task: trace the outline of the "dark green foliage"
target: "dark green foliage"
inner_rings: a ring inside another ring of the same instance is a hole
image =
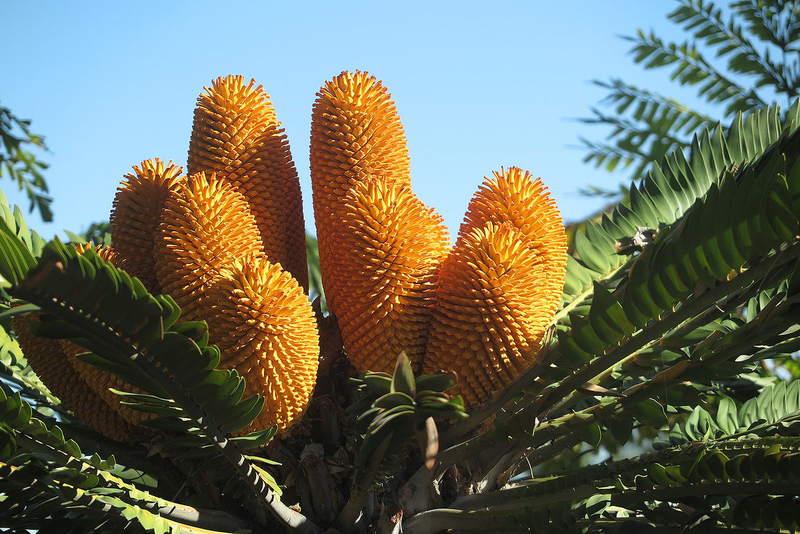
[[[665,69],[670,71],[670,79],[680,85],[696,88],[698,100],[722,108],[721,115],[712,117],[664,95],[613,78],[607,82],[594,81],[609,92],[602,103],[613,108],[613,113],[592,109],[593,117],[582,122],[607,126],[612,129],[604,143],[581,139],[589,152],[584,160],[612,171],[619,167],[632,167],[632,179],[642,178],[651,162],[659,161],[672,151],[689,145],[693,134],[714,126],[718,121],[729,122],[737,112],[747,113],[764,108],[777,97],[789,103],[797,96],[800,85],[800,64],[796,52],[800,38],[800,10],[796,1],[771,0],[757,2],[752,0],[734,1],[723,10],[717,3],[705,0],[677,0],[678,7],[667,17],[686,32],[688,40],[681,42],[666,42],[651,31],[638,30],[635,36],[625,38],[633,43],[631,53],[634,62],[648,69]]]
[[[719,444],[696,442],[616,462],[609,462],[524,481],[520,486],[483,495],[468,496],[459,499],[459,508],[467,513],[449,515],[452,527],[468,530],[482,530],[490,520],[499,525],[542,529],[546,532],[568,532],[587,529],[593,531],[592,525],[604,522],[606,531],[616,530],[627,523],[640,523],[641,519],[630,518],[623,510],[649,500],[667,500],[713,512],[705,526],[710,527],[731,524],[756,527],[774,525],[793,529],[795,496],[800,488],[797,477],[800,466],[800,442],[796,439],[777,440],[743,440]],[[692,520],[685,508],[655,507],[646,512],[648,522],[659,524],[689,524]],[[753,494],[760,495],[755,501],[770,501],[780,510],[781,518],[773,524],[753,508]],[[746,523],[744,518],[756,518],[753,523]],[[732,499],[719,498],[727,495],[736,495]]]
[[[444,392],[456,385],[455,377],[450,373],[439,373],[414,377],[410,362],[405,354],[401,352],[393,376],[384,373],[372,372],[362,373],[361,378],[353,379],[361,398],[348,408],[348,412],[358,416],[357,427],[365,436],[355,460],[356,467],[363,469],[372,456],[385,440],[389,440],[384,454],[393,454],[410,442],[416,433],[426,433],[426,420],[431,417],[466,418],[460,395],[451,399]]]
[[[43,220],[52,221],[52,212],[49,206],[53,199],[46,195],[48,188],[41,172],[49,166],[37,158],[36,154],[26,148],[33,146],[40,150],[46,150],[43,137],[32,133],[29,120],[22,120],[13,115],[9,109],[0,106],[0,177],[6,175],[15,182],[20,190],[24,189],[31,203],[29,211],[38,210]]]
[[[587,223],[584,231],[575,234],[575,249],[579,259],[569,258],[565,294],[573,306],[591,295],[592,279],[615,281],[621,276],[617,269],[630,267],[633,258],[616,254],[615,243],[634,235],[639,227],[659,228],[674,222],[699,199],[708,194],[713,184],[724,178],[725,172],[744,167],[762,154],[767,147],[796,130],[800,124],[800,106],[796,103],[787,113],[782,122],[780,110],[774,107],[751,114],[745,119],[740,114],[723,135],[723,128],[719,125],[712,131],[696,137],[687,155],[677,150],[659,164],[655,164],[640,184],[631,184],[629,202],[619,204],[608,216],[604,215],[600,221]],[[759,208],[750,199],[747,191],[741,190],[737,204],[728,203],[732,215]],[[666,283],[680,284],[680,280],[670,273]],[[717,230],[708,226],[703,226],[708,233]],[[719,237],[730,240],[730,234],[724,233]],[[739,247],[743,236],[740,231],[739,238]],[[708,211],[706,217],[714,217]]]
[[[41,530],[58,524],[63,532],[116,531],[124,529],[131,532],[179,532],[181,525],[167,520],[150,510],[166,506],[166,502],[113,474],[116,464],[113,457],[103,459],[96,455],[89,457],[84,456],[79,445],[73,440],[65,438],[62,430],[57,426],[50,427],[34,416],[31,406],[22,399],[19,393],[9,396],[0,388],[0,491],[6,497],[0,501],[0,525],[12,524],[17,527]]]
[[[187,322],[176,324],[181,311],[170,297],[149,295],[137,278],[132,278],[91,251],[82,254],[56,240],[46,246],[37,267],[31,271],[24,283],[11,289],[12,294],[37,304],[54,318],[32,326],[36,335],[69,339],[91,351],[80,358],[99,368],[114,373],[128,383],[144,390],[144,394],[124,394],[133,408],[163,416],[146,422],[154,428],[170,428],[198,434],[224,450],[226,441],[222,436],[242,429],[255,419],[263,405],[263,399],[254,397],[241,401],[245,381],[233,371],[218,370],[219,350],[207,344],[208,334],[205,323]],[[273,429],[250,439],[254,446],[261,444],[275,433]]]
[[[676,426],[670,433],[670,441],[674,443],[712,439],[719,440],[742,436],[763,436],[778,435],[793,436],[800,435],[800,381],[782,382],[763,389],[759,395],[738,406],[734,400],[728,397],[723,397],[717,407],[715,416],[700,406],[696,407],[681,427]]]
[[[257,447],[269,441],[276,431],[275,427],[228,440],[225,435],[242,429],[256,417],[263,405],[263,399],[255,397],[243,400],[244,380],[233,371],[218,370],[219,350],[207,344],[208,335],[205,323],[177,322],[180,311],[171,298],[148,294],[140,282],[105,261],[92,251],[82,254],[56,240],[46,246],[36,267],[32,269],[23,283],[8,290],[14,295],[41,306],[49,314],[39,323],[31,323],[35,334],[46,337],[67,338],[92,351],[80,357],[100,369],[110,371],[143,392],[135,394],[119,392],[132,408],[160,416],[145,422],[151,427],[169,431],[173,438],[165,446],[181,451],[185,459],[202,459],[211,465],[218,456],[223,462],[213,475],[233,495],[266,499],[279,487],[268,473],[255,470],[239,449]],[[9,421],[11,431],[20,431],[23,420],[30,417],[30,408],[24,403],[22,415]],[[80,457],[79,449],[73,456]]]

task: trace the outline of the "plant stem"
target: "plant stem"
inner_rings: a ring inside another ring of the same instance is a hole
[[[340,529],[347,533],[355,532],[356,522],[360,513],[368,493],[372,486],[384,456],[393,436],[392,431],[381,443],[370,457],[368,462],[363,472],[357,475],[360,475],[352,492],[348,501],[340,513],[336,521]]]
[[[430,532],[449,529],[484,530],[492,525],[499,531],[505,527],[534,527],[530,523],[530,509],[546,507],[561,502],[576,502],[598,494],[611,495],[611,503],[616,505],[640,503],[646,501],[663,501],[676,502],[689,497],[701,497],[711,495],[756,495],[760,494],[795,495],[800,489],[799,483],[767,481],[761,482],[716,481],[707,483],[684,484],[647,490],[635,489],[619,490],[615,488],[599,489],[592,483],[572,487],[547,495],[514,498],[506,493],[512,490],[477,496],[470,502],[470,509],[451,508],[430,510],[419,514],[404,523],[404,532],[411,534]]]

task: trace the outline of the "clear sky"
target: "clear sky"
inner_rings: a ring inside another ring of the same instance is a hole
[[[485,176],[503,166],[519,166],[541,176],[554,195],[566,220],[580,219],[601,205],[602,200],[582,198],[576,191],[586,184],[613,186],[623,178],[583,164],[578,136],[599,140],[604,131],[578,123],[605,94],[589,82],[614,76],[673,95],[666,73],[648,73],[633,64],[627,52],[631,44],[618,37],[651,28],[666,38],[681,35],[665,17],[677,4],[669,0],[483,1],[324,2],[196,1],[60,2],[36,0],[0,0],[4,53],[0,73],[0,102],[21,118],[33,119],[33,131],[45,135],[50,151],[42,157],[52,165],[45,173],[54,199],[55,223],[45,225],[33,214],[26,218],[45,238],[63,230],[82,231],[92,222],[107,220],[117,186],[125,173],[144,159],[158,157],[185,165],[195,99],[214,77],[239,73],[264,85],[287,132],[303,189],[307,229],[314,234],[308,156],[311,108],[320,85],[343,70],[363,69],[383,80],[397,104],[408,139],[414,192],[443,215],[452,233],[456,233],[469,199]],[[6,177],[0,183],[9,198],[27,208],[27,202]]]

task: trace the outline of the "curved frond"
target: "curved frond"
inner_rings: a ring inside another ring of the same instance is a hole
[[[586,224],[585,231],[575,233],[576,257],[569,260],[564,299],[571,308],[585,302],[592,294],[591,285],[593,280],[616,280],[630,265],[629,258],[618,253],[617,243],[630,238],[636,234],[639,228],[654,228],[674,222],[698,199],[705,195],[713,183],[717,183],[725,170],[743,166],[758,156],[770,145],[777,141],[782,133],[787,134],[797,130],[800,106],[795,103],[782,123],[780,111],[776,106],[751,114],[745,120],[740,114],[724,135],[721,126],[696,137],[687,153],[677,150],[658,164],[654,164],[647,176],[640,184],[631,184],[629,203],[620,203],[610,215],[603,215],[601,222]]]
[[[652,32],[646,33],[639,29],[635,38],[630,38],[635,44],[631,51],[636,63],[642,63],[645,68],[657,68],[675,64],[671,77],[686,85],[700,85],[697,95],[712,103],[716,103],[734,100],[736,106],[735,111],[750,111],[767,106],[758,95],[737,83],[710,64],[693,44],[686,42],[681,44],[666,43]]]
[[[739,405],[729,397],[722,398],[714,415],[698,405],[680,428],[676,425],[670,433],[670,442],[679,444],[687,440],[693,441],[713,439],[719,441],[735,441],[730,438],[742,437],[765,436],[779,433],[783,436],[800,436],[800,380],[794,380],[790,382],[779,382],[762,390],[759,395]]]
[[[417,515],[404,526],[410,532],[436,531],[442,528],[473,530],[528,527],[547,532],[577,531],[602,522],[609,527],[660,525],[672,523],[687,524],[692,522],[691,515],[683,505],[715,511],[705,523],[706,527],[752,526],[794,528],[795,497],[800,489],[795,473],[800,466],[800,439],[789,437],[755,440],[744,440],[727,444],[709,443],[691,443],[634,458],[592,466],[520,481],[519,486],[486,494],[461,497],[448,509],[431,510]],[[764,514],[755,508],[755,502],[766,502],[782,510],[777,514]],[[732,496],[733,506],[716,496]]]
[[[796,239],[800,215],[800,166],[796,163],[800,157],[800,130],[785,134],[756,161],[733,174],[725,170],[720,181],[711,183],[705,196],[696,200],[677,222],[661,231],[653,244],[645,246],[643,252],[632,261],[629,270],[612,295],[599,283],[595,283],[593,300],[588,313],[570,314],[571,334],[561,333],[559,350],[569,361],[581,366],[601,355],[641,328],[660,328],[667,324],[666,317],[677,317],[691,310],[692,300],[701,300],[709,287],[718,287],[728,279],[742,284],[741,290],[783,265],[793,266],[798,253]],[[576,241],[578,251],[590,251],[596,266],[602,257],[592,241]],[[785,301],[781,310],[784,314],[774,313],[771,318],[791,320],[792,301]],[[784,323],[776,323],[775,336],[787,328]],[[749,329],[743,329],[737,334],[739,344]],[[761,334],[768,332],[764,325],[759,325]],[[699,351],[695,358],[705,357]],[[784,251],[784,243],[792,243]],[[673,209],[682,210],[678,203]]]
[[[276,483],[258,472],[236,446],[237,439],[227,439],[226,434],[240,430],[258,415],[264,400],[255,396],[241,401],[245,382],[234,372],[214,369],[219,362],[219,350],[207,344],[208,334],[204,324],[187,322],[176,324],[181,311],[170,297],[154,297],[147,293],[141,283],[103,260],[92,251],[82,254],[55,241],[48,245],[39,264],[22,283],[11,290],[14,295],[39,305],[57,320],[50,325],[43,323],[43,335],[47,330],[56,337],[65,337],[79,343],[92,352],[82,356],[83,360],[103,370],[112,372],[127,382],[144,390],[145,394],[128,394],[131,407],[160,416],[147,422],[148,426],[201,438],[206,445],[199,447],[193,442],[194,453],[221,458],[221,477],[230,482],[225,489],[233,495],[252,495],[284,521],[304,522],[275,499]],[[258,446],[271,438],[275,428],[238,439],[248,446]]]
[[[42,531],[56,527],[62,532],[169,532],[179,532],[203,522],[203,514],[198,510],[157,497],[149,493],[145,487],[126,481],[115,473],[118,467],[113,456],[104,459],[96,454],[89,456],[83,453],[77,442],[65,438],[60,426],[47,424],[33,416],[34,412],[18,393],[9,397],[0,388],[0,495],[0,514],[5,524]],[[236,521],[229,521],[232,530],[241,524]]]
[[[34,371],[47,386],[61,401],[66,408],[75,413],[78,418],[104,435],[118,441],[125,441],[132,438],[132,433],[129,425],[116,410],[91,387],[89,382],[82,378],[78,366],[86,364],[76,360],[75,354],[70,354],[63,340],[42,338],[32,334],[29,322],[40,322],[37,316],[19,317],[14,321],[15,333]]]
[[[704,4],[703,0],[682,0],[680,6],[667,17],[692,33],[695,38],[715,49],[717,57],[728,57],[728,70],[734,73],[745,74],[756,78],[755,87],[770,85],[780,92],[785,92],[790,99],[796,96],[797,79],[791,81],[786,77],[789,73],[785,64],[771,61],[768,50],[761,50],[748,38],[748,34],[753,35],[762,41],[776,46],[778,50],[784,50],[797,40],[798,15],[793,3],[783,7],[779,3],[742,1],[733,4],[733,13],[747,20],[746,28],[736,22],[735,16],[731,16],[727,22],[723,20],[723,12],[712,3]],[[746,111],[741,106],[741,102],[733,102],[727,112]]]

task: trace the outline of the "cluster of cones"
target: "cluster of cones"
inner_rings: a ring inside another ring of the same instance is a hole
[[[566,239],[556,206],[539,180],[516,168],[501,171],[485,182],[472,200],[454,246],[440,216],[421,202],[411,191],[408,151],[402,126],[388,90],[369,74],[345,72],[322,86],[313,108],[311,141],[311,174],[321,269],[328,305],[338,320],[348,357],[358,370],[391,371],[401,350],[407,354],[418,373],[452,369],[459,377],[458,391],[469,405],[479,404],[532,365],[560,299],[566,265]],[[188,177],[173,165],[150,159],[137,166],[118,190],[111,217],[113,253],[105,252],[112,262],[139,278],[151,292],[170,294],[181,307],[183,320],[207,320],[213,342],[222,350],[221,367],[236,369],[247,381],[246,395],[265,395],[265,409],[247,431],[278,424],[284,432],[304,414],[316,382],[319,347],[315,318],[307,298],[308,276],[300,187],[286,137],[262,88],[236,75],[215,80],[198,99],[188,157]],[[125,389],[112,375],[103,375],[73,357],[77,349],[59,341],[33,339],[20,323],[19,338],[33,368],[60,399],[83,420],[114,439],[126,439],[144,415],[120,405],[108,388]],[[55,385],[44,368],[57,360],[74,370],[86,392],[75,394]]]
[[[310,158],[314,205],[323,281],[330,310],[337,316],[349,358],[358,370],[391,372],[400,351],[405,351],[417,372],[454,371],[459,377],[458,391],[470,406],[484,401],[534,363],[540,344],[559,303],[565,276],[566,242],[563,225],[555,205],[539,180],[517,168],[505,169],[486,181],[472,200],[455,244],[451,249],[442,218],[412,193],[406,139],[394,104],[383,84],[367,74],[345,72],[323,86],[313,109]]]

